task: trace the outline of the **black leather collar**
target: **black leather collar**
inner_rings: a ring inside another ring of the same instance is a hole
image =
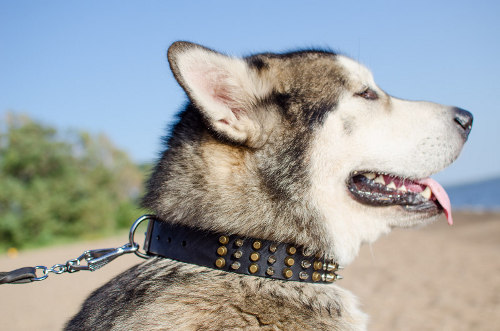
[[[341,269],[337,263],[324,257],[321,253],[313,252],[302,247],[287,244],[252,238],[221,234],[194,229],[186,226],[172,224],[156,219],[150,219],[146,235],[145,248],[148,255],[158,256],[229,272],[274,279],[315,283],[331,283],[343,277],[336,274],[337,270]]]

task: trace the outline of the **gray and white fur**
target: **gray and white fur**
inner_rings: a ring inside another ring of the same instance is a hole
[[[435,220],[440,213],[439,208],[421,211],[408,210],[399,205],[377,206],[362,203],[353,198],[347,187],[350,177],[361,170],[413,179],[425,178],[441,170],[457,158],[465,141],[463,129],[456,121],[456,109],[427,102],[410,102],[391,97],[376,85],[368,69],[351,59],[328,51],[307,50],[282,54],[265,53],[242,58],[230,57],[192,43],[176,42],[168,50],[168,59],[174,76],[187,93],[190,102],[182,112],[166,141],[166,148],[148,183],[143,205],[164,220],[213,231],[290,243],[323,251],[343,265],[349,264],[357,254],[361,244],[372,242],[395,226],[410,226]],[[66,330],[237,330],[366,330],[367,317],[358,309],[355,297],[335,284],[324,285],[282,281],[235,274],[160,258],[154,258],[134,267],[95,291],[85,302],[81,310],[66,326]]]

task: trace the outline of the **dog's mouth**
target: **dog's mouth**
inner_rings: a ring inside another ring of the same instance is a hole
[[[375,206],[389,206],[398,205],[412,212],[418,212],[437,213],[444,210],[449,224],[453,225],[450,200],[444,188],[437,182],[431,178],[419,179],[409,179],[394,175],[371,172],[362,172],[356,171],[350,177],[347,184],[349,190],[356,200],[364,204]]]

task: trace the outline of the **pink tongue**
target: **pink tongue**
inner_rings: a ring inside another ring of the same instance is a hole
[[[449,225],[453,225],[453,220],[451,210],[451,205],[449,197],[444,188],[436,181],[430,178],[424,178],[426,179],[419,180],[418,183],[425,185],[429,187],[436,198],[443,208]]]

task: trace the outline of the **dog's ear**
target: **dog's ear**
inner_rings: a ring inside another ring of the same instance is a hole
[[[256,100],[266,94],[269,90],[266,85],[248,65],[245,60],[224,55],[196,44],[185,42],[176,42],[168,49],[168,59],[175,77],[194,103],[200,110],[208,121],[209,125],[218,133],[233,141],[250,145],[258,140],[262,130],[262,116],[256,113],[255,108]]]

